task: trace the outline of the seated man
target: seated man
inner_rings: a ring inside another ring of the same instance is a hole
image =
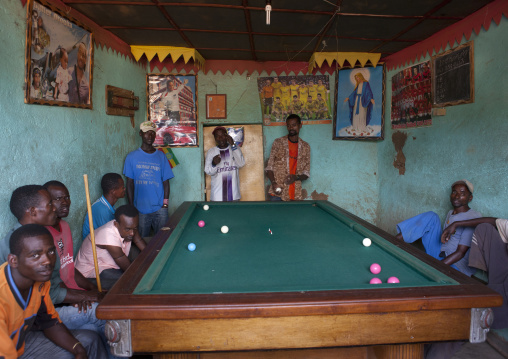
[[[397,225],[398,234],[396,238],[403,240],[408,243],[412,243],[421,238],[426,253],[437,259],[441,259],[444,263],[449,265],[469,276],[473,275],[475,270],[468,266],[469,252],[473,231],[471,228],[459,227],[453,236],[446,242],[441,244],[441,237],[442,231],[439,216],[433,212],[427,212],[404,221]],[[480,213],[471,209],[468,204],[473,198],[473,186],[468,180],[461,180],[452,184],[452,191],[450,197],[450,201],[453,207],[447,214],[444,227],[445,229],[454,222],[481,217]]]
[[[443,231],[442,241],[445,242],[461,227],[467,227],[476,228],[473,235],[472,240],[469,258],[469,266],[475,268],[485,271],[488,275],[488,287],[499,293],[503,298],[503,305],[500,307],[493,307],[494,319],[491,329],[499,329],[508,328],[508,219],[488,217],[483,217],[474,219],[454,222]]]
[[[125,197],[125,186],[124,181],[121,175],[116,173],[107,173],[102,177],[101,184],[103,195],[96,201],[92,205],[93,228],[96,229],[114,219],[114,215],[115,211],[114,206],[118,200]],[[83,241],[90,232],[89,220],[87,210],[84,220],[82,230],[82,239]]]
[[[101,299],[95,287],[90,283],[78,289],[72,289],[66,286],[75,280],[75,270],[69,266],[64,267],[66,282],[60,277],[61,261],[72,264],[73,256],[71,231],[64,230],[60,225],[61,219],[57,219],[57,213],[61,216],[68,211],[68,192],[61,196],[62,188],[56,187],[55,202],[46,188],[36,185],[25,185],[14,190],[10,200],[10,210],[19,221],[14,227],[0,242],[0,263],[6,262],[10,247],[4,245],[8,243],[14,230],[26,224],[37,224],[51,227],[56,225],[58,229],[51,228],[58,234],[55,246],[59,245],[59,250],[65,250],[67,254],[61,256],[57,253],[57,261],[51,277],[51,288],[49,293],[61,320],[69,329],[89,329],[94,330],[102,336],[103,346],[107,349],[107,341],[104,333],[105,321],[96,319],[95,310],[97,303],[91,304]]]
[[[110,221],[95,231],[95,240],[101,284],[103,288],[108,289],[112,287],[131,263],[128,257],[132,241],[142,251],[147,245],[138,233],[139,213],[137,209],[132,205],[123,205],[118,208],[115,213],[115,220]],[[90,235],[88,235],[83,242],[76,259],[76,268],[86,277],[95,281],[96,276]]]
[[[79,330],[69,331],[61,321],[54,307],[49,295],[50,285],[49,281],[56,261],[56,250],[50,233],[43,226],[35,224],[27,224],[15,230],[9,238],[10,248],[7,262],[0,266],[0,358],[13,359],[23,355],[22,358],[107,358],[107,353],[101,343],[97,333],[87,330]]]

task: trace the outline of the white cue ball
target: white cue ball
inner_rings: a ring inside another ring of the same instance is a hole
[[[371,239],[368,238],[364,238],[362,243],[364,243],[362,244],[366,247],[368,247],[372,244]]]
[[[221,228],[221,232],[224,233],[228,233],[229,229],[227,226],[222,226]]]
[[[208,205],[204,205],[203,208],[205,211],[209,210],[209,206]]]

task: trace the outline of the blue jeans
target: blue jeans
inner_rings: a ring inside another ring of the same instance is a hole
[[[274,202],[278,201],[282,201],[282,198],[281,197],[269,195],[270,199],[270,201],[274,201]]]
[[[150,234],[150,230],[153,229],[155,234],[165,225],[169,218],[168,213],[168,208],[161,207],[158,211],[148,214],[139,214],[139,224],[138,229],[141,237],[148,237]]]
[[[69,359],[73,359],[75,355],[58,346],[47,338],[42,331],[28,331],[25,340],[25,349],[24,354],[19,358],[26,359],[48,358]],[[87,352],[88,359],[104,359],[108,358],[108,350],[102,344],[97,333],[93,331],[85,330],[72,330],[71,333],[83,346]]]
[[[109,349],[109,345],[105,336],[105,325],[106,321],[104,320],[97,319],[95,312],[98,305],[98,303],[93,303],[91,309],[87,309],[86,314],[83,310],[80,314],[77,308],[72,305],[67,305],[56,308],[61,320],[69,330],[85,329],[94,331],[99,334],[103,345],[109,354],[109,358],[117,358],[112,355]]]

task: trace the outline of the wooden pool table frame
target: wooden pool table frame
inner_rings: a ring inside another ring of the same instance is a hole
[[[491,314],[489,307],[502,305],[502,297],[476,280],[468,277],[406,243],[401,243],[389,234],[329,202],[319,200],[373,232],[437,269],[461,284],[445,286],[326,291],[311,291],[276,293],[211,294],[187,295],[134,295],[134,290],[181,218],[194,202],[184,202],[171,217],[167,225],[170,229],[158,232],[147,247],[132,264],[116,285],[112,288],[97,308],[97,317],[108,320],[107,333],[109,339],[116,342],[112,345],[115,355],[131,355],[135,352],[156,354],[160,358],[198,358],[214,358],[213,352],[248,351],[290,349],[347,347],[362,346],[378,358],[423,358],[423,343],[438,341],[469,340],[473,342],[484,342]],[[258,357],[262,354],[255,351],[252,357]]]

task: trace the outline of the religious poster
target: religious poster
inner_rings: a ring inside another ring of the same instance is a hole
[[[154,142],[154,146],[167,147],[198,147],[197,134],[197,75],[149,74],[147,77],[147,106],[148,120],[152,122],[157,126],[156,137]]]
[[[296,114],[300,116],[303,124],[324,124],[331,123],[330,85],[328,75],[307,75],[303,76],[290,76],[258,77],[258,89],[263,117],[263,124],[267,126],[272,126],[285,125],[285,120],[289,114]]]
[[[391,119],[392,129],[401,129],[425,126],[430,126],[432,123],[431,110],[432,112],[431,83],[431,77],[430,62],[428,61],[404,69],[396,74],[392,78],[392,88]]]
[[[376,67],[368,67],[338,70],[336,78],[336,87],[335,110],[333,133],[333,140],[383,140],[384,120],[383,114],[384,104],[384,66],[378,66]]]
[[[85,108],[92,109],[93,34],[81,24],[45,1],[41,0],[41,3],[34,1],[29,1],[28,8],[26,46],[26,76],[25,103],[32,103]]]

